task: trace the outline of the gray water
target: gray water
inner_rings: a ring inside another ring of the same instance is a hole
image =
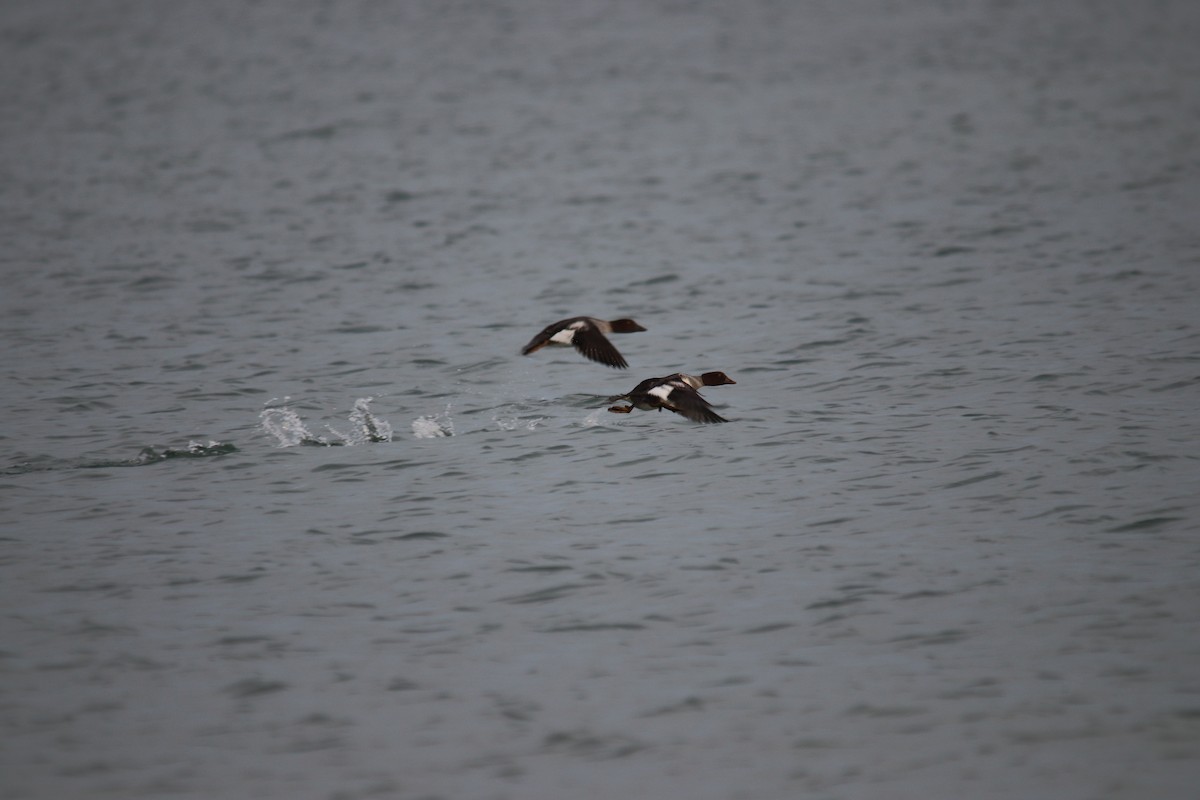
[[[515,798],[1191,798],[1200,775],[1200,485],[1196,445],[1200,432],[1200,6],[1190,2],[417,3],[67,2],[7,2],[0,12],[3,375],[0,498],[0,797]],[[608,414],[608,399],[647,377],[718,369],[738,382],[705,391],[729,425],[696,425],[670,413]],[[543,325],[573,314],[636,318],[648,332],[613,337],[632,368],[613,371],[560,349],[517,355]]]

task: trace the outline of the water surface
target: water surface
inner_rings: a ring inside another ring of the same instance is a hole
[[[1200,756],[1196,409],[1200,396],[1196,10],[1182,1],[1121,10],[1084,4],[855,5],[425,5],[14,3],[2,14],[3,104],[3,373],[1,794],[6,797],[675,797],[680,798],[1191,797]],[[701,426],[667,413],[608,414],[608,398],[651,376],[716,369],[738,381],[705,392],[729,424]],[[648,332],[613,337],[631,369],[609,370],[562,349],[517,355],[542,325],[573,314],[636,318]]]

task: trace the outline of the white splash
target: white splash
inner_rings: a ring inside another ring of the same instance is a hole
[[[292,447],[304,444],[315,444],[328,446],[329,442],[323,437],[316,437],[307,428],[300,416],[286,405],[266,407],[260,414],[260,428],[268,435],[274,438],[278,447]],[[282,403],[290,402],[290,397],[284,397]],[[269,403],[280,402],[274,398]]]
[[[581,423],[582,427],[594,427],[605,426],[612,422],[612,415],[605,409],[598,409],[591,412],[585,417]]]
[[[326,428],[343,440],[346,444],[351,446],[370,443],[387,442],[392,441],[393,433],[392,426],[385,420],[377,416],[370,411],[370,405],[374,397],[365,397],[355,401],[354,408],[349,417],[349,421],[354,426],[349,434],[344,434],[328,426]]]
[[[454,426],[450,413],[451,405],[447,404],[444,411],[438,414],[418,417],[411,424],[412,431],[415,438],[440,438],[454,435]]]
[[[533,430],[540,424],[546,421],[544,417],[538,417],[525,419],[516,417],[510,417],[506,418],[495,415],[491,419],[502,431],[525,430]]]
[[[348,419],[352,426],[349,433],[344,433],[328,425],[324,426],[333,438],[314,435],[307,427],[301,416],[287,405],[291,397],[286,397],[282,400],[272,399],[260,414],[260,428],[268,435],[273,437],[278,447],[292,447],[300,445],[333,446],[352,446],[370,443],[389,442],[393,440],[393,430],[390,423],[370,411],[370,405],[374,398],[368,397],[356,400]]]

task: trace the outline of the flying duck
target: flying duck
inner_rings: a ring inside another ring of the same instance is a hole
[[[559,321],[548,326],[533,338],[521,351],[522,355],[529,355],[548,345],[573,346],[581,354],[590,360],[616,368],[628,368],[627,362],[604,334],[641,332],[647,330],[632,319],[603,320],[591,317],[580,316]]]
[[[630,413],[635,407],[644,410],[667,409],[695,422],[706,423],[718,423],[728,421],[713,411],[710,405],[700,394],[698,389],[703,386],[717,386],[737,383],[722,372],[708,372],[698,376],[677,373],[664,377],[644,380],[627,394],[614,397],[609,401],[626,400],[631,404],[626,406],[612,406],[608,410],[614,413]]]

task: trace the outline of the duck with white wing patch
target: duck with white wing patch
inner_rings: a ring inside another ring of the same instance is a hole
[[[610,402],[626,399],[630,404],[626,406],[612,406],[608,410],[614,413],[629,413],[635,408],[660,411],[665,408],[695,422],[706,423],[728,422],[713,411],[711,405],[700,395],[698,388],[705,386],[737,384],[723,372],[706,372],[699,376],[677,373],[664,377],[644,380],[628,393],[611,398]]]
[[[548,326],[532,339],[521,351],[522,355],[529,355],[549,345],[571,346],[588,359],[616,368],[628,368],[627,362],[604,334],[641,332],[647,330],[632,319],[619,319],[610,321],[584,316],[563,319]]]

